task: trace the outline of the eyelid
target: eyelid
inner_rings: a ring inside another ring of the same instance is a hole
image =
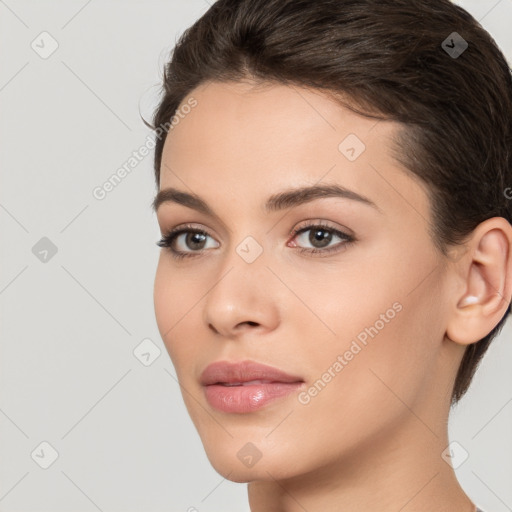
[[[203,233],[212,238],[216,238],[211,234],[209,229],[196,226],[195,223],[184,223],[186,224],[181,224],[169,230],[163,230],[163,237],[169,237],[173,235],[178,235],[183,233],[181,232],[194,232]]]
[[[355,235],[353,231],[345,226],[338,225],[334,226],[330,222],[320,218],[311,218],[302,221],[290,231],[292,238],[300,231],[305,228],[324,227],[329,230],[342,232],[342,234],[355,238]],[[209,228],[198,227],[193,223],[186,223],[184,224],[179,224],[175,227],[169,230],[161,229],[163,236],[167,236],[187,230],[193,231],[202,232],[213,238],[209,231]]]
[[[326,257],[332,254],[336,254],[342,251],[349,245],[358,240],[350,229],[333,227],[328,221],[307,219],[303,221],[292,230],[291,234],[291,238],[288,239],[287,244],[301,233],[306,232],[315,228],[322,228],[329,231],[342,240],[332,247],[322,248],[308,248],[297,246],[295,250],[300,253],[315,254],[320,254],[320,257]],[[179,225],[165,233],[157,245],[168,250],[172,257],[178,260],[189,257],[198,257],[203,255],[209,249],[204,249],[197,251],[182,251],[173,249],[173,245],[178,237],[185,233],[199,233],[216,240],[206,229],[199,228],[190,223],[182,225]]]
[[[355,238],[355,233],[350,229],[344,226],[327,221],[323,219],[319,218],[311,218],[300,222],[297,226],[292,229],[291,234],[294,236],[299,232],[304,229],[316,227],[322,227],[335,232],[339,232],[349,237]]]

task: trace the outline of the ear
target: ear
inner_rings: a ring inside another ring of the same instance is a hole
[[[456,262],[457,270],[457,285],[451,302],[452,309],[447,326],[446,336],[453,341],[462,345],[468,345],[478,341],[487,336],[503,317],[511,301],[512,289],[512,226],[504,217],[493,217],[479,224],[466,244],[463,257]]]

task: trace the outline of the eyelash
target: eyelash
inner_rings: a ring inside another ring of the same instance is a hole
[[[312,249],[302,248],[296,249],[301,253],[315,254],[320,253],[328,254],[340,251],[339,246],[345,247],[356,241],[356,238],[350,235],[322,223],[312,224],[293,230],[291,234],[293,238],[302,233],[317,228],[331,233],[344,240],[332,248],[324,249]],[[173,229],[164,235],[161,240],[156,243],[159,247],[167,248],[173,258],[178,259],[200,256],[201,251],[190,251],[192,252],[177,251],[171,247],[177,237],[184,233],[195,233],[207,236],[211,236],[206,231],[195,228],[190,225],[186,225]]]

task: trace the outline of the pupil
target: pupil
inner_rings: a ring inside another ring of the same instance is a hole
[[[332,238],[332,233],[331,233],[327,230],[323,229],[319,229],[314,232],[314,234],[312,231],[312,237],[310,237],[310,241],[314,246],[316,242],[321,242],[320,247],[323,247],[329,244],[329,243]]]
[[[187,239],[187,243],[192,242],[192,244],[201,244],[201,242],[204,242],[204,235],[200,233],[192,233],[188,235]],[[199,241],[198,239],[199,237]],[[202,241],[201,239],[202,237]]]

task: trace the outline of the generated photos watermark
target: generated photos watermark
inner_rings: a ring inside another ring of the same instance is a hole
[[[381,313],[378,320],[376,320],[372,326],[367,327],[357,334],[356,339],[352,340],[350,347],[342,355],[338,355],[336,359],[315,383],[306,390],[299,393],[297,397],[299,402],[303,405],[309,404],[313,398],[317,396],[349,363],[358,354],[368,345],[369,337],[373,340],[379,333],[403,308],[401,302],[394,302],[392,307],[387,309],[385,313]]]
[[[155,139],[150,135],[148,135],[145,142],[136,150],[132,152],[131,156],[102,184],[95,187],[92,191],[93,197],[100,201],[105,199],[109,193],[113,191],[130,173],[144,158],[150,154],[150,150],[154,149],[156,145]],[[181,106],[171,120],[158,126],[155,130],[155,137],[160,139],[177,125],[185,116],[189,114],[198,103],[194,97],[190,97],[185,104]]]

